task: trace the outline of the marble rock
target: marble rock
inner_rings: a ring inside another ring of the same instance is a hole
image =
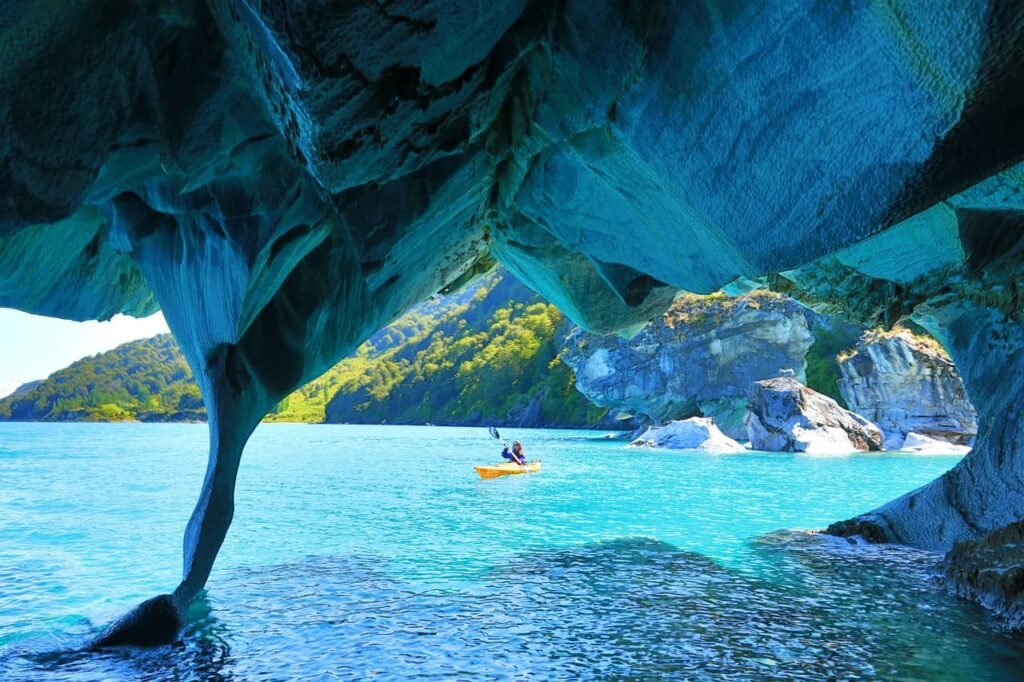
[[[628,339],[617,336],[603,336],[579,330],[566,339],[561,357],[574,371],[577,389],[597,405],[632,414],[644,423],[658,425],[673,419],[708,416],[731,438],[746,439],[744,420],[747,388],[755,381],[776,376],[781,369],[793,369],[800,380],[804,380],[807,350],[813,342],[802,307],[788,298],[762,290],[734,298],[718,295],[706,297],[680,295],[668,310]]]
[[[745,448],[741,444],[722,433],[711,418],[693,417],[685,420],[674,420],[662,426],[650,427],[629,445],[636,447],[651,447],[732,453],[744,452]]]
[[[782,376],[777,378],[755,382],[749,393],[746,421],[751,449],[766,451],[788,451],[812,454],[847,454],[858,451],[876,451],[882,449],[883,439],[881,431],[866,419],[841,407],[833,400],[802,385],[793,377]]]
[[[864,416],[880,427],[886,435],[886,449],[906,449],[902,442],[912,432],[957,445],[969,445],[977,434],[977,417],[953,362],[936,342],[903,329],[894,333],[868,332],[858,341],[853,353],[841,359],[839,390],[849,409]]]
[[[965,455],[972,449],[968,446],[955,444],[948,441],[935,439],[925,435],[911,432],[904,438],[899,450],[905,452],[909,452],[921,454],[956,455]]]

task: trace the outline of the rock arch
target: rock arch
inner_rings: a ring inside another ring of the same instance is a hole
[[[163,310],[203,389],[211,426],[210,468],[186,537],[184,578],[173,594],[147,603],[111,631],[107,643],[162,639],[207,577],[231,518],[233,483],[245,441],[262,414],[293,387],[315,376],[406,307],[487,267],[492,255],[580,322],[603,332],[644,322],[668,302],[676,288],[705,294],[739,278],[786,272],[777,282],[819,302],[856,288],[848,303],[883,319],[910,314],[947,343],[983,416],[979,447],[954,474],[856,524],[886,538],[939,547],[1018,517],[1019,383],[1018,240],[1024,152],[1024,6],[1016,2],[726,3],[587,1],[317,3],[304,1],[190,0],[53,4],[37,0],[4,9],[0,30],[0,305],[77,320]],[[997,396],[981,394],[993,381],[1003,388]]]

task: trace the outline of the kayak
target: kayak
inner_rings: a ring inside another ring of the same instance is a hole
[[[534,473],[541,470],[541,460],[534,460],[525,465],[521,465],[509,462],[491,465],[483,465],[474,467],[481,478],[488,479],[508,475],[528,473]]]

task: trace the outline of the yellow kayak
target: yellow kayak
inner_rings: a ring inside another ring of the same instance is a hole
[[[534,473],[541,470],[541,460],[537,460],[529,462],[525,465],[520,465],[509,462],[491,465],[483,465],[474,467],[481,478],[488,479],[508,475],[528,473]]]

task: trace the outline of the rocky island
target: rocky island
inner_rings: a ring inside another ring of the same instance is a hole
[[[829,532],[948,551],[957,543],[1000,543],[1024,515],[1022,390],[1024,379],[1020,255],[1024,224],[1024,9],[1020,3],[868,4],[865,11],[844,5],[569,2],[372,3],[90,2],[56,5],[38,0],[5,8],[4,57],[0,70],[0,305],[79,321],[162,310],[200,387],[210,421],[208,474],[185,533],[183,579],[172,592],[146,601],[111,629],[98,644],[151,643],[176,637],[184,611],[203,588],[233,517],[235,480],[246,442],[259,420],[293,390],[318,376],[405,310],[435,292],[459,287],[499,261],[583,328],[605,333],[631,329],[663,313],[679,290],[706,294],[728,286],[739,292],[756,279],[823,312],[839,312],[870,327],[910,318],[938,340],[956,364],[977,414],[978,432],[972,452],[940,479],[876,510],[830,527]],[[970,550],[949,575],[960,581],[991,555]]]
[[[929,338],[902,329],[889,333],[877,329],[867,333],[850,353],[844,354],[839,364],[842,375],[838,388],[850,409],[866,417],[884,430],[886,449],[900,449],[910,433],[960,445],[970,445],[977,433],[976,413],[967,396],[961,379],[952,361],[939,344]]]
[[[635,416],[643,423],[659,425],[671,420],[697,416],[710,417],[723,432],[733,438],[746,439],[745,415],[747,391],[752,382],[777,376],[780,369],[793,368],[801,380],[805,380],[806,354],[814,341],[801,306],[792,300],[765,290],[757,290],[734,299],[722,293],[710,296],[681,295],[665,312],[628,339],[578,331],[567,339],[561,356],[574,372],[577,388],[595,404]]]
[[[747,431],[752,448],[757,450],[803,452],[810,454],[846,454],[856,451],[877,451],[882,449],[883,437],[879,428],[860,415],[841,408],[835,401],[804,386],[790,373],[776,378],[754,382],[750,391],[745,418]]]

